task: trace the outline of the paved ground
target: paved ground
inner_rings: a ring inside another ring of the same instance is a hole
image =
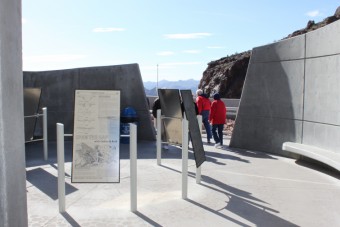
[[[189,155],[188,199],[183,201],[181,191],[181,150],[177,147],[170,146],[168,151],[162,150],[162,165],[158,166],[156,160],[156,148],[154,142],[144,142],[138,143],[138,212],[130,212],[130,194],[129,153],[128,145],[121,145],[120,183],[108,184],[90,184],[70,183],[72,143],[65,143],[66,198],[66,212],[61,214],[58,210],[56,149],[53,143],[49,144],[49,158],[47,162],[43,161],[42,143],[26,144],[27,180],[27,193],[29,226],[187,226],[291,226],[340,226],[340,215],[339,211],[340,197],[340,178],[338,173],[312,165],[285,158],[254,151],[233,149],[228,148],[229,141],[226,137],[224,149],[217,149],[212,145],[204,144],[207,160],[202,166],[202,180],[200,184],[196,184],[195,175],[196,171],[192,151]]]

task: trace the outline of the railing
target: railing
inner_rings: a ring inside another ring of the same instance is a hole
[[[43,141],[44,153],[44,160],[46,161],[48,158],[48,141],[47,124],[47,108],[45,107],[41,109],[43,113],[41,114],[38,113],[34,115],[24,116],[24,118],[38,118],[42,116],[43,118],[43,138],[41,139],[32,139],[28,141],[25,141],[25,143],[40,141]]]
[[[227,108],[227,112],[226,116],[227,114],[226,118],[228,119],[232,119],[234,120],[236,118],[238,110],[238,107],[225,107]]]
[[[235,119],[237,115],[238,110],[240,101],[240,99],[227,99],[223,98],[221,99],[225,104],[227,109],[227,113],[226,118],[229,119],[235,120]],[[152,107],[154,100],[158,97],[156,96],[147,96],[148,102],[149,102],[150,110],[150,115],[152,112]],[[213,101],[213,99],[209,99],[212,101]]]

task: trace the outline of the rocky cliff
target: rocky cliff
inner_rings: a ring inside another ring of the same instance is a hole
[[[251,56],[251,50],[248,51],[244,52],[225,57],[218,60],[209,62],[207,69],[203,72],[203,76],[199,83],[198,88],[203,89],[206,93],[211,94],[219,92],[222,98],[234,98],[239,99],[241,96],[243,86],[246,75],[247,70],[249,61]],[[340,19],[340,7],[338,7],[334,15],[326,18],[322,22],[316,23],[313,21],[308,21],[307,26],[304,28],[296,31],[282,39],[286,39],[312,31],[322,27]]]

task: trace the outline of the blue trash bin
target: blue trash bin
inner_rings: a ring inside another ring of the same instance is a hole
[[[130,107],[125,107],[127,108],[124,108],[121,114],[120,133],[122,135],[129,135],[130,133],[130,128],[129,123],[137,123],[138,121],[138,117],[136,112],[134,108]],[[129,137],[121,137],[120,139],[121,143],[125,144],[129,144],[130,141]]]

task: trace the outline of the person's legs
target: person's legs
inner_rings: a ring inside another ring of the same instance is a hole
[[[203,111],[202,112],[202,119],[207,135],[207,139],[209,143],[211,138],[212,138],[212,134],[210,125],[209,120],[209,111],[205,111],[207,110]]]
[[[162,131],[161,134],[161,141],[163,141],[162,144],[163,149],[168,150],[169,148],[167,141],[168,141],[168,137],[165,129],[165,125],[164,121],[162,121],[161,130]]]
[[[216,144],[220,142],[219,138],[216,131],[218,127],[218,125],[212,125],[212,133],[214,140]]]
[[[223,132],[224,124],[221,124],[217,125],[218,134],[219,138],[220,142],[219,140],[221,147],[223,144]]]

